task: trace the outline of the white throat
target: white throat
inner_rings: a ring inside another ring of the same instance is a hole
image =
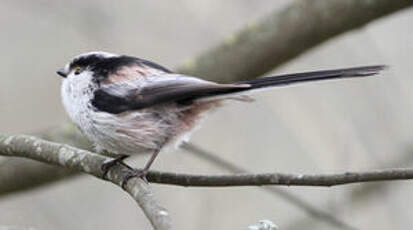
[[[78,75],[71,74],[66,78],[62,81],[61,95],[63,104],[67,112],[74,123],[78,126],[83,127],[87,126],[89,122],[85,120],[90,116],[89,112],[93,111],[92,106],[90,103],[97,86],[92,79],[93,77],[91,71],[85,71]]]

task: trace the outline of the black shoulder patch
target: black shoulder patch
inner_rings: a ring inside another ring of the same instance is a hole
[[[133,101],[132,101],[127,98],[125,98],[117,96],[110,94],[105,91],[101,89],[95,91],[91,104],[100,111],[102,111],[114,114],[118,114],[129,110],[133,110],[134,105]]]

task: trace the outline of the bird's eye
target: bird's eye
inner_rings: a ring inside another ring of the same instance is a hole
[[[84,69],[80,66],[76,66],[72,69],[74,69],[74,74],[76,75],[80,74],[83,70]]]

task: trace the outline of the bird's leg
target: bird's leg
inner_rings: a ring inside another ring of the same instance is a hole
[[[131,169],[131,167],[127,165],[122,161],[130,156],[128,155],[121,155],[118,157],[113,159],[106,162],[102,164],[101,169],[104,172],[102,177],[105,178],[106,178],[108,171],[114,166],[118,164],[124,165],[126,167],[130,169]]]
[[[158,150],[155,150],[148,161],[145,165],[143,169],[135,169],[126,175],[124,177],[122,183],[122,188],[126,189],[125,188],[126,184],[127,184],[128,180],[134,177],[139,177],[146,182],[147,182],[146,176],[151,166],[158,155],[160,151],[160,149],[156,149]]]

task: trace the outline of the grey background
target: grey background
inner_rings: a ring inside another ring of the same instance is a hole
[[[412,109],[413,95],[411,91],[413,66],[413,10],[405,10],[324,43],[278,69],[273,73],[283,73],[384,63],[392,67],[381,76],[367,79],[315,83],[263,92],[255,95],[256,102],[251,104],[233,103],[212,114],[204,123],[202,128],[193,135],[193,142],[219,154],[223,157],[255,172],[328,173],[379,168],[412,166],[413,159],[409,159],[412,135]],[[54,72],[77,54],[88,51],[100,50],[143,57],[173,68],[217,44],[237,30],[277,8],[285,6],[289,1],[234,1],[203,0],[199,1],[60,1],[19,1],[3,0],[0,9],[0,51],[0,77],[0,126],[3,133],[29,133],[54,127],[69,120],[60,103],[60,79]],[[37,229],[124,229],[128,228],[149,229],[149,223],[131,198],[119,188],[88,176],[85,176],[0,199],[0,225],[32,226]],[[271,219],[283,229],[291,229],[306,219],[307,215],[284,200],[270,195],[255,187],[231,188],[184,188],[153,184],[156,195],[161,203],[170,210],[176,229],[243,229],[261,219]],[[413,187],[409,181],[389,183],[370,192],[363,190],[355,195],[353,191],[364,188],[361,184],[331,188],[290,187],[285,190],[306,199],[315,206],[335,215],[361,229],[413,229],[411,192]],[[225,173],[202,160],[178,150],[162,153],[153,167],[160,170],[191,173]],[[332,229],[328,224],[318,224],[316,229]],[[143,165],[143,158],[130,163],[136,166]]]

